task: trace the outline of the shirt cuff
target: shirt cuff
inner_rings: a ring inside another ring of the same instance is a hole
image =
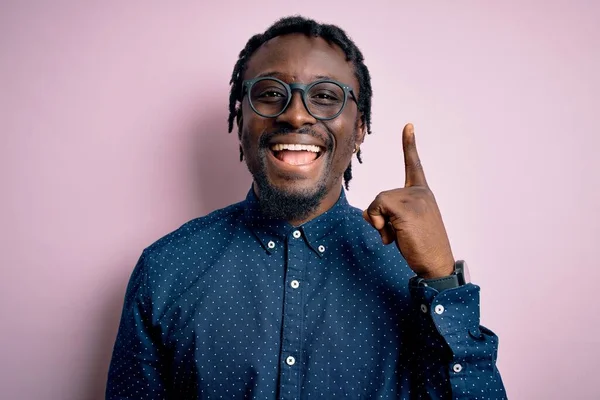
[[[410,290],[412,299],[419,309],[419,314],[426,318],[418,324],[427,330],[433,324],[437,331],[445,340],[455,355],[461,352],[463,342],[481,339],[482,334],[479,328],[480,320],[480,300],[479,296],[480,290],[479,286],[470,283],[459,287],[445,290],[438,292],[435,288],[411,285]]]
[[[439,292],[434,288],[414,285],[410,284],[410,291],[417,314],[415,323],[417,331],[417,341],[423,354],[433,360],[443,360],[442,364],[447,363],[445,367],[454,398],[507,398],[499,374],[495,366],[498,346],[498,337],[491,331],[480,325],[480,288],[472,283]],[[480,382],[485,382],[486,386],[483,393],[473,391]]]

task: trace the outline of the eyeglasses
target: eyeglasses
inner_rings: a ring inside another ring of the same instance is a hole
[[[288,84],[274,77],[261,77],[243,81],[243,97],[247,94],[251,108],[259,115],[266,118],[273,118],[283,114],[291,102],[293,90],[301,91],[303,103],[310,115],[319,120],[332,120],[341,114],[349,97],[357,103],[356,97],[352,88],[337,81],[328,79],[318,80],[309,84],[295,83]]]

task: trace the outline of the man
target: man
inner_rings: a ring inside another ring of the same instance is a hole
[[[479,288],[469,283],[463,261],[455,262],[436,201],[427,184],[416,148],[413,127],[406,124],[402,134],[406,170],[405,187],[379,194],[364,213],[348,204],[341,184],[351,181],[351,161],[370,129],[371,89],[369,73],[360,51],[340,28],[299,17],[285,18],[249,40],[233,70],[230,104],[230,132],[237,123],[241,155],[255,180],[246,200],[192,221],[145,249],[130,279],[108,379],[107,399],[162,399],[225,398],[229,399],[372,398],[506,398],[496,365],[497,337],[479,324]]]

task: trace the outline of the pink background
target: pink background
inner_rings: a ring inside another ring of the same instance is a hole
[[[426,173],[443,212],[456,256],[468,259],[475,282],[482,286],[482,322],[500,335],[499,365],[511,399],[599,399],[600,329],[597,306],[599,217],[600,3],[592,1],[535,2],[422,2],[370,1],[351,6],[349,1],[259,2],[159,2],[137,1],[58,2],[4,1],[0,7],[0,268],[0,397],[4,399],[101,399],[127,280],[143,248],[188,220],[241,199],[250,187],[250,176],[238,161],[237,137],[226,133],[228,82],[237,55],[251,34],[261,31],[280,16],[299,13],[343,26],[360,45],[372,72],[374,89],[373,133],[363,146],[365,164],[357,166],[349,198],[356,206],[366,207],[378,192],[404,184],[400,136],[403,123],[413,121]]]

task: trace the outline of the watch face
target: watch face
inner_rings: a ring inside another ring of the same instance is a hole
[[[460,260],[456,262],[455,272],[458,277],[460,285],[466,284],[471,282],[471,279],[469,269],[467,264],[464,260]]]
[[[471,282],[470,272],[467,264],[464,260],[462,263],[463,267],[463,272],[465,283],[465,284]]]

